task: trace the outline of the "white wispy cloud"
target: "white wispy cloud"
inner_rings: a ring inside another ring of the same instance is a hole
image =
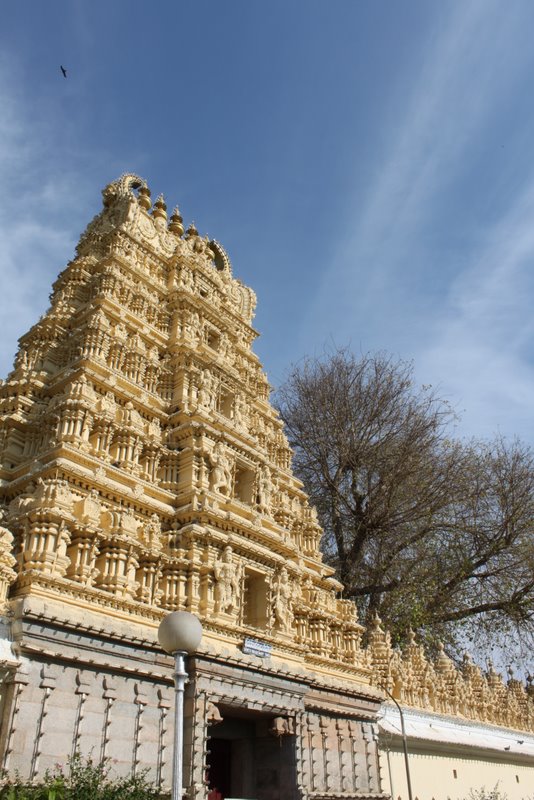
[[[443,254],[433,253],[427,237],[443,207],[444,197],[456,181],[459,187],[487,127],[531,58],[529,49],[517,45],[532,16],[528,6],[520,3],[504,8],[501,2],[476,1],[447,5],[437,17],[409,97],[393,100],[380,166],[370,187],[360,187],[352,202],[352,218],[342,243],[335,249],[316,296],[317,300],[302,327],[302,339],[334,336],[337,342],[349,339],[366,349],[380,346],[416,358],[420,379],[439,383],[454,404],[472,408],[468,421],[474,434],[487,434],[490,428],[511,432],[505,412],[513,404],[518,433],[525,433],[527,402],[533,387],[527,342],[532,331],[528,315],[523,318],[526,300],[527,266],[534,260],[534,238],[531,233],[534,174],[525,176],[523,194],[491,232],[475,231],[461,258],[445,266]],[[436,296],[435,281],[441,288],[441,297]],[[437,267],[447,270],[437,275]]]
[[[0,62],[0,173],[2,177],[0,204],[0,316],[2,327],[0,342],[0,377],[5,377],[11,366],[17,347],[17,339],[32,326],[47,307],[51,284],[73,252],[80,225],[81,212],[87,196],[80,173],[70,168],[66,154],[56,145],[59,129],[74,123],[56,117],[52,107],[48,117],[37,112],[31,98],[18,89],[16,60],[6,60]]]
[[[418,358],[420,371],[439,382],[438,370],[445,376],[447,388],[463,407],[467,430],[486,435],[491,431],[500,431],[509,435],[516,433],[532,441],[532,399],[534,395],[534,369],[532,348],[534,340],[534,319],[532,313],[532,301],[534,294],[534,172],[532,172],[522,193],[505,216],[487,236],[484,245],[472,255],[468,267],[452,282],[446,303],[430,328],[427,345],[421,349]]]

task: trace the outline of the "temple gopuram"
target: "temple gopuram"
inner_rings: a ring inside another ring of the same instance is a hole
[[[178,208],[169,215],[161,195],[154,203],[145,180],[128,174],[103,189],[103,207],[82,235],[74,258],[54,282],[49,309],[21,340],[12,371],[0,387],[0,770],[37,784],[47,771],[78,753],[123,775],[146,773],[165,793],[170,788],[174,723],[173,659],[157,644],[158,623],[171,611],[186,610],[198,616],[205,631],[198,652],[187,658],[188,681],[185,704],[184,797],[190,800],[386,800],[458,800],[484,785],[506,791],[509,800],[525,799],[534,784],[534,686],[510,675],[506,684],[492,667],[484,671],[467,656],[455,665],[442,648],[432,661],[413,637],[398,651],[377,618],[365,638],[353,602],[341,599],[341,585],[321,557],[318,519],[291,467],[291,453],[279,418],[269,401],[270,386],[252,346],[257,334],[252,326],[256,297],[234,274],[221,243],[199,234],[193,223],[185,230]]]
[[[82,235],[75,256],[54,282],[49,309],[21,340],[13,370],[1,387],[1,500],[0,595],[2,603],[2,716],[0,766],[33,781],[75,752],[111,761],[122,774],[149,769],[149,777],[164,788],[170,786],[173,724],[172,660],[157,644],[157,626],[167,612],[185,609],[199,616],[205,633],[198,653],[188,659],[184,790],[186,798],[204,800],[217,789],[221,796],[276,800],[382,797],[376,719],[383,693],[372,685],[370,659],[360,643],[362,632],[353,603],[339,598],[341,586],[319,553],[321,533],[315,513],[291,469],[291,454],[278,415],[269,402],[270,387],[253,348],[255,293],[235,278],[224,247],[184,225],[178,208],[169,216],[162,196],[153,203],[146,182],[127,174],[103,190],[103,208]]]

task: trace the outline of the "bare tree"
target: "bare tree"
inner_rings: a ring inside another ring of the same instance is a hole
[[[452,436],[454,412],[430,387],[415,388],[412,365],[381,354],[357,358],[347,350],[339,350],[325,358],[305,361],[294,369],[278,395],[278,404],[294,454],[294,467],[316,507],[324,530],[323,550],[345,586],[345,596],[355,598],[364,621],[378,612],[400,642],[413,627],[432,645],[440,637],[453,649],[459,649],[478,634],[501,639],[505,634],[531,636],[534,626],[534,455],[525,444],[502,440],[463,443]]]

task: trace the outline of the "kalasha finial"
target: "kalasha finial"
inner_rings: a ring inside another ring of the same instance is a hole
[[[183,219],[180,213],[178,206],[176,206],[170,218],[169,229],[171,232],[178,236],[182,236],[184,232]]]
[[[186,232],[186,236],[187,238],[198,237],[199,235],[198,230],[197,230],[194,222],[191,222]]]
[[[157,219],[160,218],[166,221],[167,217],[167,207],[162,194],[160,194],[154,204],[152,212],[153,217]]]
[[[138,202],[141,207],[147,211],[149,210],[152,204],[151,201],[151,193],[149,188],[145,185],[140,187],[138,191]]]

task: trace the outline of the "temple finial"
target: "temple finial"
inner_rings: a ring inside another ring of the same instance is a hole
[[[152,214],[155,219],[160,219],[167,220],[167,207],[162,194],[160,194],[156,200],[153,207]]]
[[[182,236],[184,232],[183,219],[180,213],[178,206],[176,206],[170,218],[169,226],[169,230],[173,233],[178,236]]]

